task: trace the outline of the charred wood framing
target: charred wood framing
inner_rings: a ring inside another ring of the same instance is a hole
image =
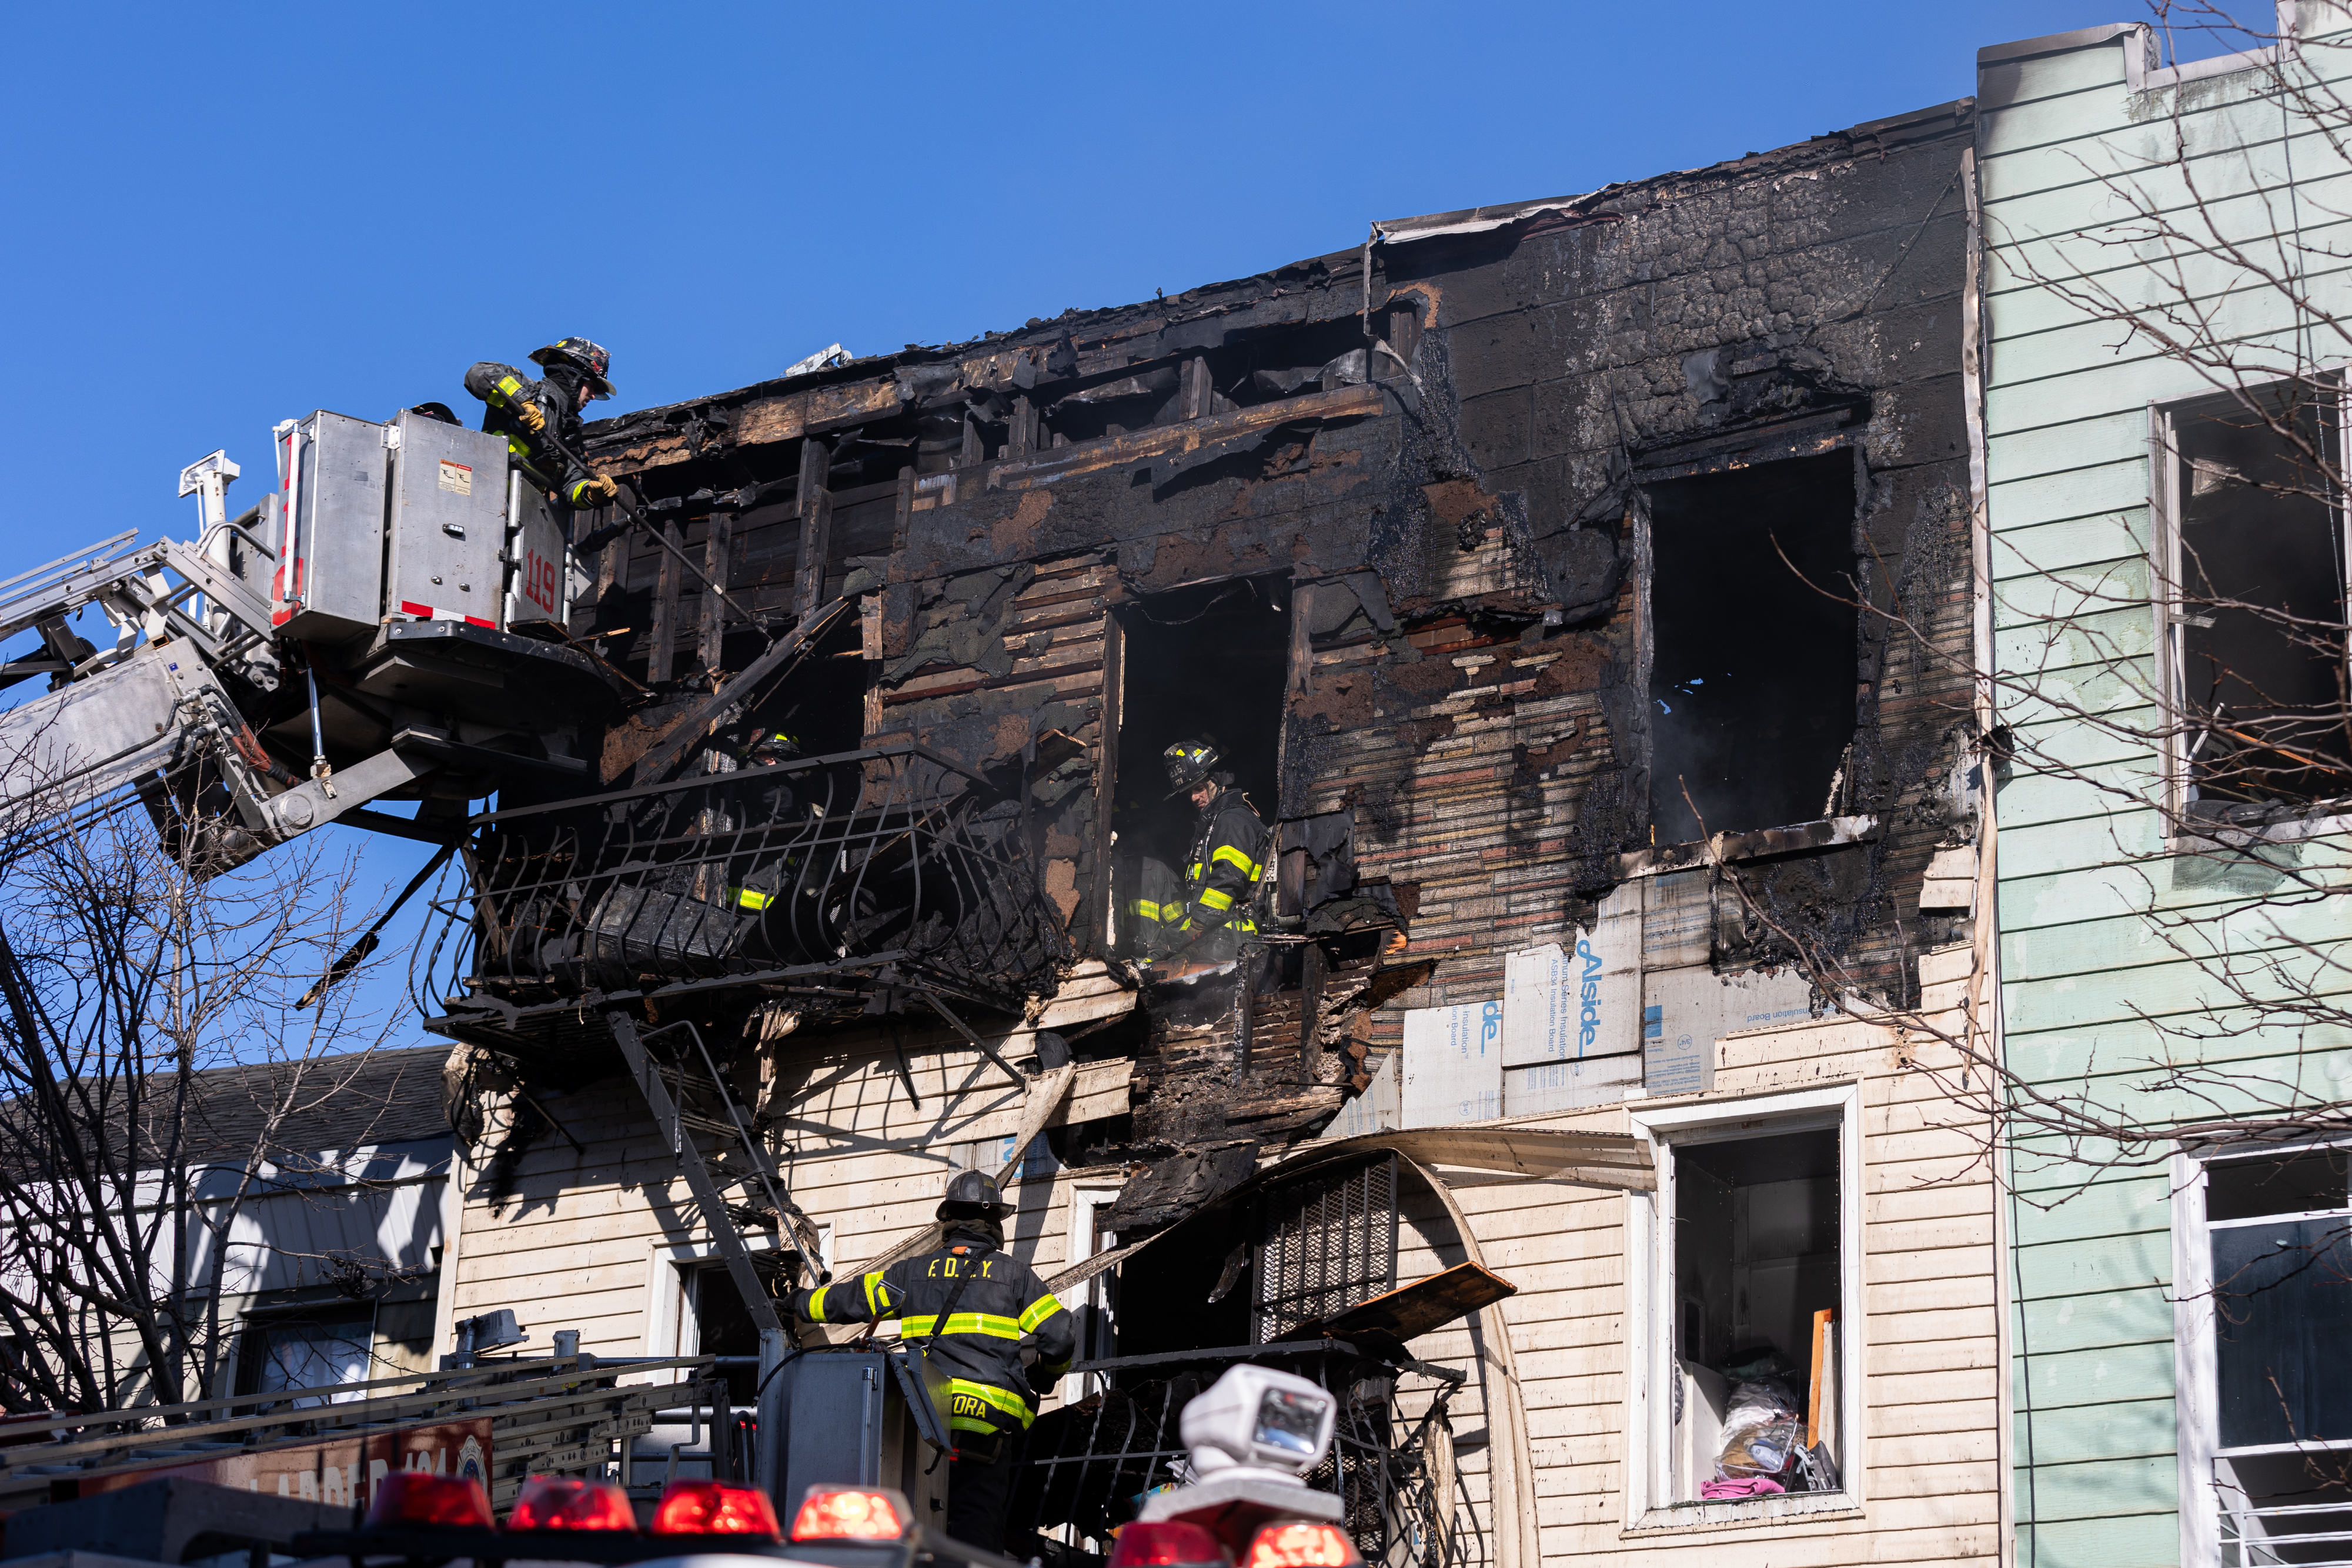
[[[1506,954],[1591,931],[1612,894],[1641,883],[1679,961],[1725,973],[1826,955],[1860,990],[1911,1000],[1914,954],[1963,936],[1968,912],[1920,904],[1929,859],[1971,838],[1968,468],[1960,382],[1966,101],[1716,166],[1544,203],[1384,223],[1359,247],[1241,279],[634,413],[589,427],[586,455],[639,489],[664,530],[782,643],[707,602],[644,530],[607,549],[569,630],[636,694],[603,738],[600,783],[554,783],[476,823],[471,949],[440,1028],[547,1063],[581,1045],[582,1007],[726,1023],[788,1003],[802,1031],[879,1017],[920,1022],[935,1044],[996,1040],[990,1020],[1034,1017],[1075,960],[1099,960],[1140,1005],[1087,1051],[1138,1058],[1129,1114],[1088,1132],[1090,1157],[1137,1167],[1136,1222],[1164,1224],[1326,1124],[1401,1040],[1403,1010],[1500,996]],[[1181,716],[1234,752],[1255,807],[1277,831],[1253,985],[1222,973],[1138,977],[1123,857],[1177,831],[1144,737]],[[745,747],[756,732],[793,734],[807,760],[755,768]]]

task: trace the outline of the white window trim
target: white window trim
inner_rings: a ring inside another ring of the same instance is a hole
[[[1070,1188],[1066,1234],[1066,1267],[1074,1267],[1094,1256],[1095,1220],[1098,1210],[1113,1205],[1122,1188],[1117,1186],[1076,1185]],[[1063,1303],[1066,1309],[1075,1312],[1079,1306],[1091,1302],[1100,1307],[1108,1275],[1098,1274],[1082,1285],[1079,1299]],[[1071,1395],[1069,1379],[1065,1378],[1060,1390],[1070,1399],[1082,1398],[1108,1385],[1108,1378],[1102,1375],[1087,1375],[1077,1391]]]
[[[2215,1392],[2217,1373],[2210,1236],[2207,1225],[2207,1163],[2260,1152],[2274,1155],[2306,1148],[2346,1146],[2342,1139],[2315,1139],[2307,1143],[2267,1145],[2258,1151],[2242,1145],[2219,1145],[2172,1152],[2168,1171],[2173,1191],[2173,1298],[2176,1353],[2176,1418],[2180,1553],[2182,1568],[2216,1568],[2221,1562],[2220,1510],[2214,1479],[2216,1462],[2221,1454]],[[2311,1444],[2314,1451],[2343,1454],[2345,1443]],[[2284,1445],[2278,1451],[2295,1451],[2303,1445]]]
[[[2185,622],[2176,608],[2180,580],[2179,464],[2170,408],[2214,393],[2214,388],[2148,403],[2149,609],[2154,621],[2156,693],[2160,731],[2160,818],[2168,849],[2193,851],[2203,846],[2243,847],[2261,842],[2287,842],[2352,831],[2352,806],[2326,817],[2252,826],[2191,822],[2187,811],[2189,762],[2180,715],[2181,637]],[[2352,476],[2352,361],[2330,361],[2293,374],[2343,377],[2337,432],[2340,471]],[[2352,487],[2347,487],[2338,523],[2348,561],[2352,561]],[[2281,31],[2289,30],[2295,0],[2281,0]],[[2221,62],[2208,60],[2176,68],[2199,71]],[[2271,381],[2293,379],[2284,372]]]
[[[681,1343],[688,1324],[685,1310],[686,1271],[690,1268],[722,1260],[716,1242],[686,1243],[656,1241],[649,1247],[646,1278],[646,1298],[643,1312],[644,1332],[640,1354],[659,1358],[698,1354]],[[830,1220],[818,1222],[820,1265],[828,1272],[834,1268],[835,1226]],[[776,1250],[777,1239],[763,1233],[745,1238],[751,1252]]]
[[[1748,1521],[1765,1522],[1802,1515],[1858,1515],[1865,1505],[1867,1435],[1863,1428],[1864,1368],[1867,1364],[1862,1245],[1862,1094],[1858,1082],[1801,1092],[1628,1113],[1632,1133],[1648,1143],[1659,1181],[1656,1192],[1628,1194],[1626,1486],[1624,1533],[1691,1530]],[[1672,1383],[1675,1335],[1657,1332],[1656,1303],[1673,1300],[1671,1228],[1660,1221],[1673,1201],[1671,1145],[1826,1127],[1840,1131],[1841,1279],[1839,1456],[1843,1491],[1676,1506],[1672,1498]]]

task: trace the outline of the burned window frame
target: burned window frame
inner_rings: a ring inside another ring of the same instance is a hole
[[[1840,431],[1806,442],[1774,435],[1712,454],[1700,461],[1637,468],[1632,476],[1633,490],[1626,514],[1631,533],[1635,655],[1630,683],[1639,717],[1637,745],[1644,771],[1656,767],[1657,743],[1651,693],[1658,649],[1658,622],[1655,601],[1657,566],[1654,491],[1671,484],[1741,472],[1757,474],[1784,464],[1839,455],[1854,465],[1853,503],[1848,527],[1859,529],[1871,483],[1864,455],[1848,433]],[[1736,861],[1783,851],[1789,831],[1849,821],[1839,809],[1790,822],[1762,823],[1715,831],[1700,841],[1672,841],[1658,835],[1654,821],[1649,823],[1651,841],[1632,850],[1633,857],[1664,855],[1669,863],[1696,863],[1695,852],[1711,843],[1720,844],[1721,859]],[[1854,626],[1859,639],[1865,612],[1855,609]],[[1854,738],[1863,733],[1859,711],[1853,713]],[[1855,683],[1863,679],[1858,657],[1852,676]]]
[[[1867,1435],[1863,1423],[1868,1356],[1862,1195],[1866,1184],[1859,1082],[1810,1091],[1629,1113],[1630,1131],[1647,1144],[1658,1178],[1654,1191],[1627,1193],[1627,1375],[1625,1519],[1630,1528],[1686,1526],[1696,1521],[1769,1522],[1798,1514],[1856,1511],[1867,1501]],[[1839,1490],[1734,1500],[1681,1501],[1675,1497],[1676,1382],[1678,1297],[1675,1288],[1675,1152],[1677,1145],[1826,1130],[1837,1131],[1839,1166],[1839,1396],[1837,1409]]]
[[[2189,793],[2193,783],[2186,688],[2189,613],[2183,602],[2181,447],[2177,433],[2181,420],[2204,407],[2240,395],[2234,391],[2208,391],[2183,397],[2148,402],[2148,602],[2153,622],[2161,812],[2168,841],[2209,841],[2224,833],[2232,838],[2294,839],[2352,826],[2352,790],[2301,805],[2282,804],[2264,820],[2221,822],[2191,817]],[[2337,475],[2352,477],[2352,397],[2347,396],[2345,378],[2352,361],[2337,361],[2293,376],[2280,376],[2242,389],[2243,396],[2258,398],[2284,387],[2325,388],[2334,405]],[[2335,497],[2341,558],[2352,569],[2352,490]],[[2352,570],[2347,570],[2344,593],[2352,604]],[[2352,638],[2347,638],[2347,672],[2352,672]]]
[[[2251,1145],[2240,1142],[2176,1146],[2169,1162],[2175,1365],[2175,1428],[2179,1496],[2180,1561],[2184,1563],[2223,1563],[2225,1509],[2217,1465],[2227,1459],[2315,1453],[2320,1464],[2336,1469],[2352,1462],[2352,1436],[2284,1445],[2223,1446],[2220,1435],[2221,1397],[2217,1312],[2211,1247],[2213,1229],[2259,1227],[2309,1214],[2352,1216],[2352,1190],[2336,1209],[2293,1211],[2214,1221],[2208,1218],[2210,1179],[2214,1166],[2247,1160],[2325,1151],[2352,1154],[2352,1137],[2335,1136]]]

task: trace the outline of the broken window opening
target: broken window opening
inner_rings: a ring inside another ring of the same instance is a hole
[[[761,1332],[724,1262],[708,1262],[680,1266],[681,1307],[677,1354],[752,1359],[751,1364],[721,1364],[718,1371],[728,1385],[730,1405],[745,1407],[755,1402]]]
[[[1686,1503],[1751,1495],[1759,1479],[1786,1492],[1842,1490],[1843,1447],[1837,1431],[1845,1378],[1840,1134],[1834,1126],[1765,1135],[1670,1144],[1673,1227],[1670,1291],[1660,1332],[1669,1336],[1675,1371],[1674,1502]]]
[[[2177,403],[2163,411],[2171,502],[2169,639],[2184,809],[2193,818],[2260,822],[2277,809],[2352,795],[2352,745],[2347,745],[2345,516],[2336,476],[2340,419],[2335,390],[2291,381],[2240,397],[2228,393]]]
[[[1655,843],[1686,842],[1717,833],[1788,826],[1834,815],[1832,804],[1843,757],[1855,731],[1857,612],[1848,603],[1855,574],[1853,458],[1843,452],[1660,483],[1648,487],[1651,740],[1650,810]]]
[[[1270,575],[1208,583],[1142,597],[1119,615],[1123,642],[1114,807],[1113,889],[1120,953],[1145,956],[1151,943],[1165,938],[1134,905],[1181,904],[1181,871],[1197,822],[1189,800],[1171,794],[1161,753],[1179,740],[1207,740],[1221,753],[1217,771],[1229,775],[1264,822],[1272,819],[1278,800],[1280,729],[1290,635],[1290,582],[1286,576]]]

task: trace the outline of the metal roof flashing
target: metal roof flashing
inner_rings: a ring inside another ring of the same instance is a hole
[[[1977,62],[1980,68],[1988,65],[2106,45],[2126,36],[2149,30],[2145,23],[2116,23],[1986,47],[1978,50]]]

